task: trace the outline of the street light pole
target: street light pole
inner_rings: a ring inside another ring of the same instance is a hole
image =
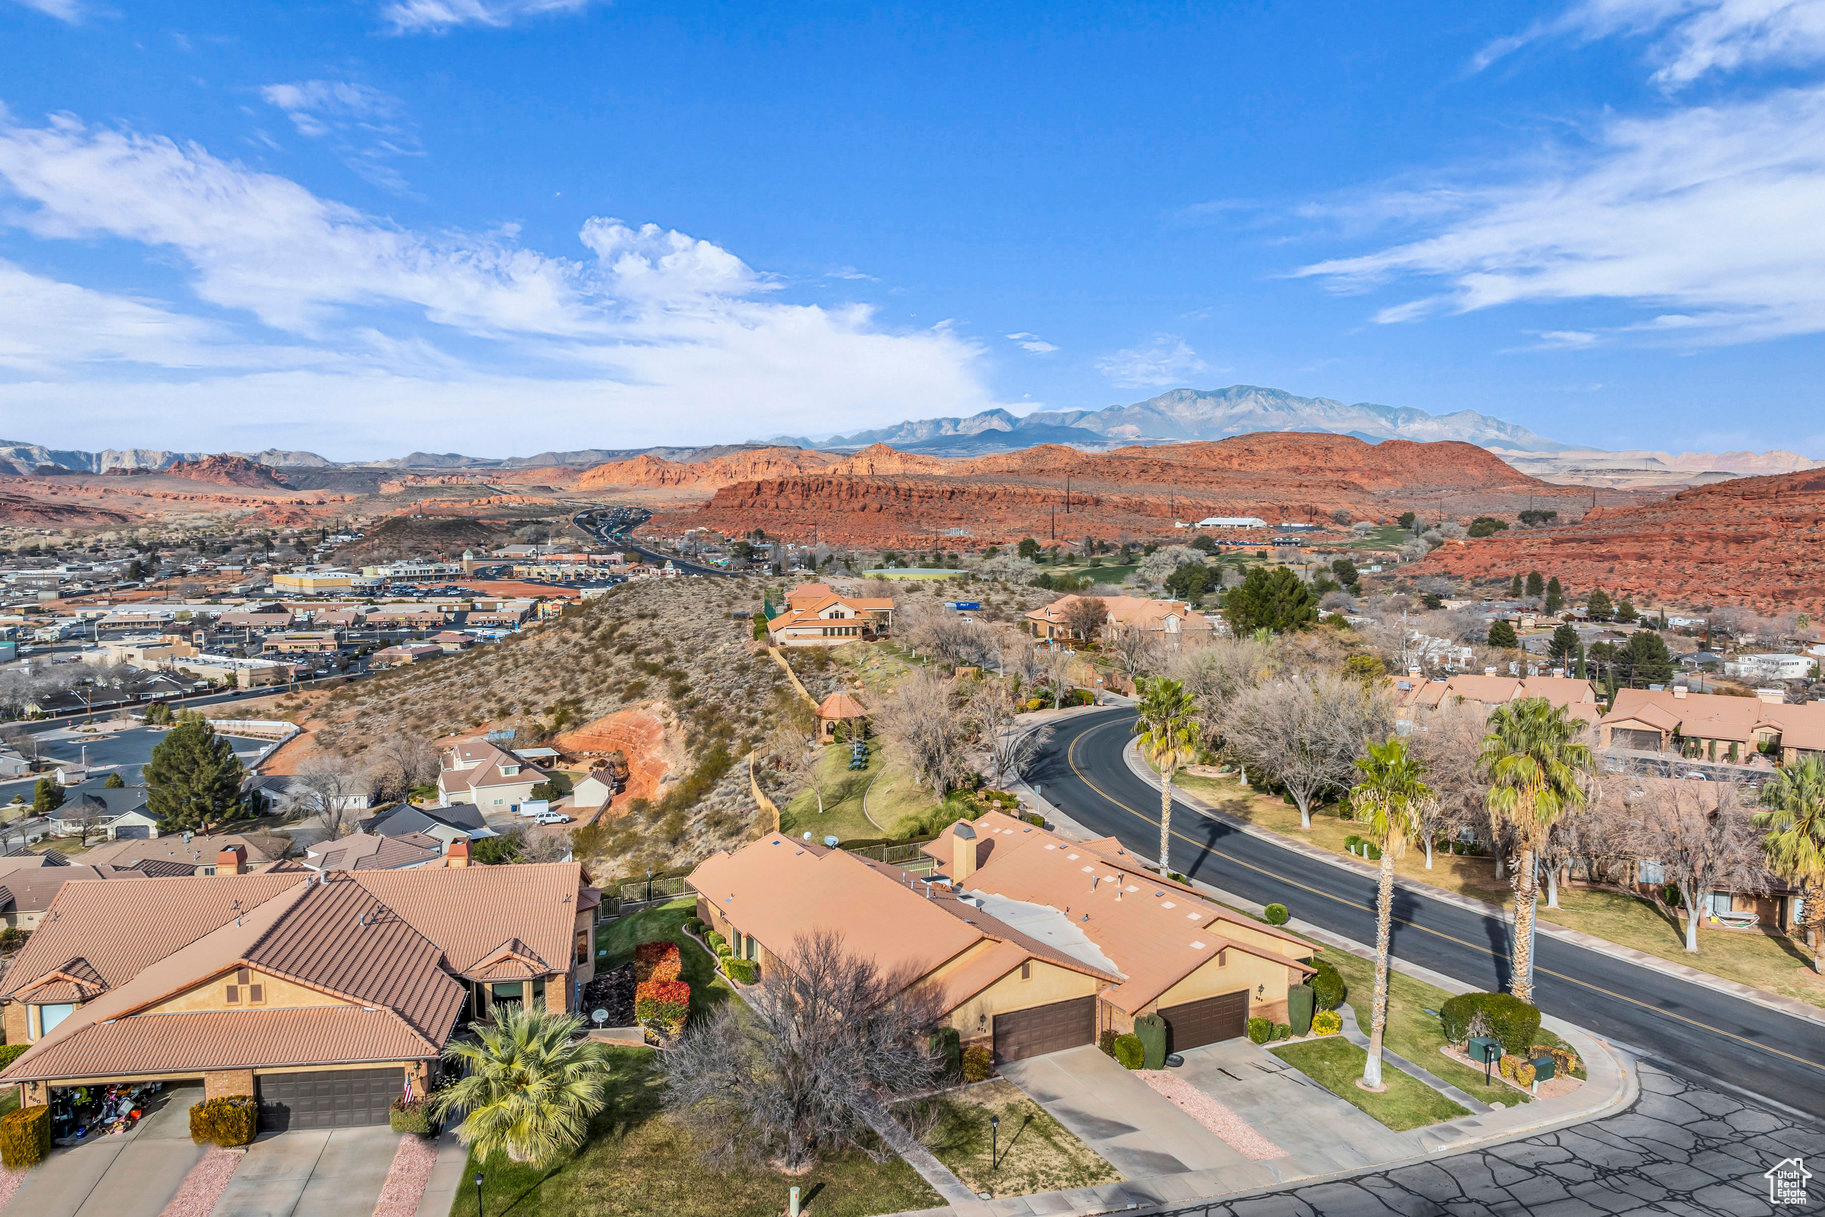
[[[992,1170],[998,1172],[998,1137],[999,1115],[990,1115],[992,1146]]]
[[[477,1200],[477,1217],[483,1217],[482,1200],[482,1187],[484,1179],[483,1173],[478,1171],[474,1178]]]
[[[651,868],[647,868],[647,876],[648,884],[646,896],[646,901],[649,905],[652,900],[652,886],[653,872]]]

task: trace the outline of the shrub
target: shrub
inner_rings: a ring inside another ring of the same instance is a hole
[[[652,981],[665,982],[678,980],[682,974],[682,962],[678,943],[671,941],[640,943],[635,950],[636,977],[640,982]],[[714,934],[710,937],[721,938]]]
[[[1038,813],[1028,813],[1023,817],[1026,822],[1034,826],[1044,828],[1045,824],[1044,816]]]
[[[715,946],[715,952],[719,960],[725,962],[733,957],[732,947],[728,943],[724,942]]]
[[[1538,1044],[1532,1046],[1528,1054],[1532,1058],[1549,1055],[1555,1063],[1555,1076],[1569,1076],[1578,1067],[1579,1062],[1575,1053],[1567,1047]]]
[[[1305,1036],[1311,1029],[1315,1006],[1315,999],[1313,990],[1309,984],[1297,984],[1288,987],[1288,1020],[1294,1035]]]
[[[730,980],[743,985],[751,985],[757,982],[759,977],[758,963],[754,961],[726,957],[723,961],[723,970]]]
[[[721,948],[727,945],[727,939],[718,932],[711,930],[704,937],[705,942],[713,952],[719,952]]]
[[[1131,1070],[1141,1069],[1145,1063],[1145,1050],[1141,1040],[1133,1033],[1117,1035],[1113,1046],[1115,1059],[1125,1068]]]
[[[1517,1084],[1523,1087],[1531,1087],[1536,1078],[1536,1068],[1530,1061],[1518,1061],[1514,1069],[1514,1079]]]
[[[1366,859],[1377,861],[1381,859],[1382,855],[1382,851],[1380,847],[1374,843],[1365,841],[1362,846],[1363,855]]]
[[[1540,1010],[1507,993],[1470,993],[1452,997],[1441,1005],[1440,1015],[1445,1037],[1454,1044],[1464,1044],[1477,1030],[1477,1023],[1488,1034],[1500,1041],[1505,1053],[1518,1054],[1527,1051],[1537,1036],[1540,1023]]]
[[[685,928],[695,936],[702,938],[707,928],[707,923],[700,918],[692,915],[685,923]]]
[[[1143,1067],[1152,1070],[1164,1068],[1167,1043],[1167,1029],[1163,1018],[1155,1014],[1136,1018],[1134,1025],[1134,1034],[1143,1046]]]
[[[1114,1043],[1118,1033],[1111,1028],[1106,1028],[1099,1033],[1098,1042],[1098,1047],[1106,1055],[1114,1057]]]
[[[51,1139],[51,1120],[48,1106],[38,1105],[17,1109],[0,1118],[0,1164],[8,1170],[23,1170],[39,1163],[48,1155]]]
[[[389,1109],[389,1126],[393,1132],[413,1135],[423,1138],[434,1138],[438,1132],[437,1123],[431,1118],[428,1101],[420,1099],[407,1103],[402,1096],[394,1098]]]
[[[8,1066],[21,1055],[29,1049],[30,1044],[5,1044],[0,1046],[0,1070]]]
[[[933,1032],[929,1041],[929,1049],[932,1055],[942,1061],[943,1079],[949,1081],[961,1078],[963,1070],[963,1054],[958,1031],[952,1027],[940,1027]]]
[[[1325,1011],[1333,1011],[1340,1007],[1347,998],[1347,986],[1335,967],[1322,959],[1318,959],[1311,962],[1316,970],[1307,983],[1311,986],[1318,1009]]]
[[[1314,1035],[1324,1036],[1338,1034],[1341,1030],[1342,1020],[1339,1014],[1331,1010],[1324,1010],[1315,1014],[1312,1019],[1311,1030]]]
[[[1271,903],[1264,907],[1264,918],[1271,926],[1284,926],[1290,918],[1289,910],[1282,903]]]
[[[1258,1045],[1267,1043],[1272,1036],[1273,1025],[1267,1018],[1257,1016],[1247,1019],[1247,1035],[1250,1041]]]
[[[635,990],[635,1017],[640,1023],[675,1034],[682,1026],[688,1015],[690,995],[689,985],[681,980],[641,982]]]
[[[1350,834],[1345,837],[1344,843],[1348,852],[1355,854],[1363,844],[1363,839],[1360,835],[1354,834]]]
[[[1290,1038],[1292,1033],[1290,1025],[1283,1023],[1275,1023],[1273,1026],[1273,1033],[1272,1038],[1275,1040],[1282,1040]]]
[[[962,1075],[966,1082],[979,1082],[987,1079],[992,1071],[992,1053],[988,1045],[974,1044],[964,1050],[962,1056]]]
[[[252,1095],[236,1095],[204,1100],[192,1106],[189,1112],[191,1138],[197,1144],[212,1144],[224,1147],[235,1147],[251,1143],[257,1131],[258,1108]]]

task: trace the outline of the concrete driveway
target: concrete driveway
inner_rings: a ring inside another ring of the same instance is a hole
[[[159,1096],[162,1105],[147,1113],[131,1132],[113,1136],[102,1136],[75,1147],[57,1149],[21,1183],[8,1211],[38,1217],[157,1217],[205,1151],[189,1139],[188,1107],[202,1098],[201,1086],[169,1088]]]
[[[1130,1180],[1219,1168],[1238,1168],[1251,1165],[1247,1159],[1092,1044],[1001,1065],[1001,1074],[1016,1084],[1076,1136]]]
[[[290,1131],[259,1139],[249,1150],[214,1209],[212,1217],[336,1217],[372,1213],[388,1174],[401,1136],[385,1126],[344,1129]]]

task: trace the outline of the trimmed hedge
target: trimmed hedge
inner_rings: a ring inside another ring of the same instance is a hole
[[[1287,999],[1288,1009],[1288,1020],[1294,1035],[1303,1036],[1309,1033],[1316,1007],[1314,991],[1308,983],[1289,986]]]
[[[720,953],[721,949],[728,945],[726,938],[717,931],[711,930],[706,933],[704,940],[713,952]]]
[[[48,1155],[51,1144],[51,1120],[49,1106],[38,1105],[17,1109],[0,1118],[0,1164],[9,1170],[22,1170],[36,1165]]]
[[[1113,1045],[1115,1059],[1126,1069],[1135,1070],[1143,1068],[1145,1061],[1145,1050],[1141,1040],[1133,1033],[1117,1035]]]
[[[1310,961],[1316,970],[1307,982],[1313,990],[1316,1005],[1320,1010],[1331,1011],[1340,1007],[1347,998],[1347,986],[1335,967],[1322,959],[1315,959]]]
[[[1143,1046],[1143,1064],[1146,1069],[1155,1070],[1164,1068],[1167,1042],[1167,1029],[1163,1018],[1155,1014],[1136,1018],[1134,1022],[1134,1034]]]
[[[8,1066],[30,1048],[30,1044],[0,1044],[0,1069]]]
[[[1334,1011],[1327,1010],[1318,1012],[1312,1019],[1311,1030],[1312,1034],[1320,1036],[1334,1035],[1341,1031],[1342,1023],[1341,1015]]]
[[[252,1095],[236,1095],[204,1100],[189,1108],[190,1134],[194,1142],[230,1148],[250,1144],[257,1133],[258,1107]]]
[[[1247,1020],[1247,1035],[1250,1041],[1258,1045],[1265,1044],[1273,1037],[1273,1023],[1265,1017],[1255,1016]]]
[[[965,1049],[962,1055],[962,1074],[965,1082],[978,1082],[986,1080],[992,1071],[993,1063],[991,1050],[987,1045],[975,1044]]]
[[[963,1055],[959,1033],[954,1027],[940,1027],[933,1032],[929,1041],[929,1050],[932,1056],[942,1061],[942,1075],[944,1080],[949,1081],[961,1078],[963,1069]]]
[[[1271,903],[1264,907],[1264,918],[1271,926],[1284,926],[1290,918],[1290,913],[1285,905],[1278,903]]]
[[[393,1132],[413,1135],[428,1139],[438,1135],[438,1127],[431,1115],[428,1102],[420,1098],[408,1104],[402,1096],[392,1100],[389,1109],[389,1126]]]
[[[1464,1044],[1476,1032],[1479,1021],[1483,1031],[1500,1042],[1505,1052],[1517,1056],[1528,1051],[1537,1037],[1541,1018],[1539,1010],[1508,993],[1473,993],[1451,997],[1441,1004],[1440,1015],[1446,1039],[1454,1044]]]
[[[1272,1037],[1275,1040],[1282,1040],[1290,1038],[1292,1034],[1292,1029],[1289,1024],[1281,1023],[1274,1023]]]
[[[756,961],[731,958],[722,959],[723,970],[730,980],[745,985],[752,985],[759,980],[759,967]]]

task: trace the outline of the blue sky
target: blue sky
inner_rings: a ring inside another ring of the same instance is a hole
[[[1479,409],[1571,443],[1670,450],[1782,447],[1825,458],[1825,0],[1574,0],[1562,7],[1495,3],[896,5],[543,0],[324,0],[226,5],[128,0],[0,0],[0,436],[63,446],[301,447],[344,459],[426,449],[491,455],[828,432],[987,408],[1094,408],[1180,387],[1242,383],[1433,410]]]

